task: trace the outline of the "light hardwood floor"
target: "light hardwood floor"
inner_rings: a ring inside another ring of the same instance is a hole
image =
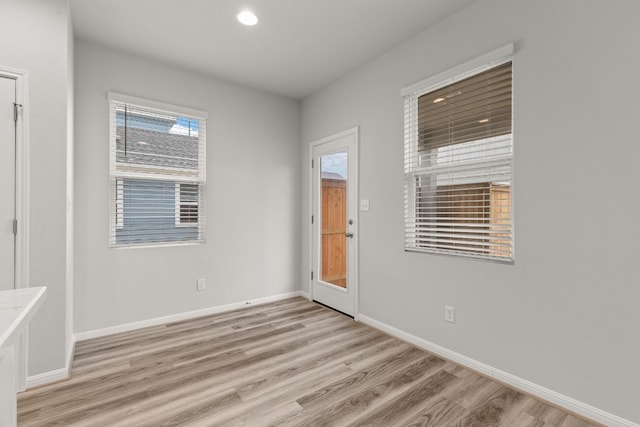
[[[473,372],[302,298],[293,298],[206,317],[78,342],[70,379],[21,393],[18,400],[19,426],[240,426],[284,425],[289,426],[464,426],[583,427],[597,426]]]

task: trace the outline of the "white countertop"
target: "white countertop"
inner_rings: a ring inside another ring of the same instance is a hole
[[[44,301],[44,297],[47,291],[46,287],[35,287],[12,290],[0,291],[0,348],[12,343],[15,338],[22,328],[26,326],[33,315]]]

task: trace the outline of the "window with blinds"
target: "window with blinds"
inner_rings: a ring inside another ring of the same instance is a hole
[[[205,242],[204,208],[206,127],[207,113],[117,94],[110,93],[110,174],[111,188],[110,243],[115,247],[145,245]]]
[[[505,57],[502,49],[500,58],[464,71],[458,69],[456,75],[446,78],[431,79],[404,91],[405,131],[405,250],[412,251],[450,254],[511,262],[513,257],[512,161],[513,157],[512,110],[512,70],[511,55]]]

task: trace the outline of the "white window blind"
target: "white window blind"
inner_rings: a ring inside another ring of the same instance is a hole
[[[405,151],[405,250],[467,256],[506,261],[513,260],[512,158],[513,154],[512,111],[512,67],[510,57],[474,69],[473,73],[466,72],[434,83],[414,86],[404,93]]]
[[[111,191],[110,241],[112,246],[127,246],[193,242],[203,242],[205,234],[204,209],[206,126],[206,113],[118,94],[110,93],[110,169]]]

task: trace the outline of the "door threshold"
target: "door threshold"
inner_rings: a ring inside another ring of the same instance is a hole
[[[332,310],[340,314],[355,320],[354,316],[352,316],[339,310],[332,307],[328,305],[322,303],[316,300],[311,300],[315,303],[322,306]]]

